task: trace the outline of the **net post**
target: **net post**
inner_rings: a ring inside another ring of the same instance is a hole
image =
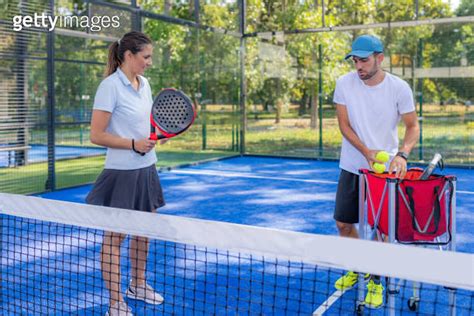
[[[456,192],[457,182],[456,178],[452,178],[452,194],[451,199],[446,199],[447,203],[451,203],[451,214],[447,214],[451,216],[451,228],[450,226],[451,234],[451,241],[449,244],[448,248],[451,252],[456,250]],[[446,209],[449,213],[449,205],[447,205]],[[448,194],[448,192],[445,193]]]
[[[366,188],[365,183],[365,176],[360,170],[359,173],[359,199],[358,204],[359,202],[358,208],[359,206],[359,235],[361,239],[366,239],[365,222],[366,219],[365,214],[365,199],[366,191],[365,193]]]
[[[387,178],[386,180],[388,185],[388,214],[389,218],[388,219],[389,223],[388,228],[388,234],[389,242],[392,243],[395,241],[395,214],[396,188],[396,184],[398,180],[396,179]]]
[[[358,227],[359,233],[359,237],[362,239],[366,239],[366,220],[365,211],[366,183],[365,174],[359,169],[359,202],[358,200],[359,206],[359,223]],[[359,315],[362,311],[365,303],[365,296],[364,298],[365,288],[364,277],[365,273],[363,271],[359,271],[358,278],[358,291],[357,298],[356,311]]]
[[[388,192],[388,239],[389,243],[394,243],[395,239],[395,219],[396,205],[395,207],[396,199],[396,186],[398,181],[397,179],[387,178]],[[395,280],[392,278],[387,278],[388,304],[388,315],[395,316],[395,301],[396,289]]]
[[[448,202],[449,192],[445,192],[446,196],[445,203],[451,203],[451,214],[449,214],[449,207],[446,207],[446,210],[451,217],[450,223],[451,237],[451,241],[448,245],[448,251],[456,251],[456,186],[457,182],[456,178],[451,179],[452,183],[452,187],[449,189],[453,191],[452,192],[451,198]],[[450,288],[448,290],[448,297],[449,311],[450,315],[455,316],[456,314],[456,289]],[[449,217],[446,218],[449,219]]]

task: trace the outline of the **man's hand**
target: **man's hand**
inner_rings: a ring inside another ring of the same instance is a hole
[[[406,174],[407,170],[407,162],[404,158],[399,156],[395,156],[392,161],[389,167],[389,173],[391,173],[395,172],[395,176],[398,178],[404,178]]]
[[[367,149],[365,153],[364,154],[365,157],[368,162],[369,166],[372,167],[372,164],[375,163],[379,163],[384,164],[384,162],[380,160],[376,159],[376,154],[382,150],[379,150]]]

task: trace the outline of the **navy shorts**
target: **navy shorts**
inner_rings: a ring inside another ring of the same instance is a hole
[[[344,170],[341,170],[339,178],[335,204],[334,219],[340,222],[351,224],[358,223],[359,221],[359,174],[354,174]]]

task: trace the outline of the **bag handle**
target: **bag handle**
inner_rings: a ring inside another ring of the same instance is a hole
[[[441,207],[438,198],[439,187],[437,186],[433,189],[434,205],[434,227],[432,231],[426,232],[421,231],[417,225],[416,220],[416,213],[415,202],[413,197],[414,193],[414,188],[410,186],[406,186],[405,190],[407,194],[409,201],[409,205],[412,210],[412,226],[414,230],[421,234],[430,235],[436,234],[437,230],[438,231],[440,219]]]

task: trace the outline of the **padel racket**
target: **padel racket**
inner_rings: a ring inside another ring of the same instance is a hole
[[[150,118],[150,140],[157,140],[176,136],[187,130],[194,122],[196,115],[196,111],[190,98],[185,94],[182,91],[171,88],[166,88],[161,91],[155,99],[153,103]],[[157,129],[160,133],[160,135],[157,134]]]
[[[421,180],[425,180],[430,178],[429,177],[438,166],[441,170],[444,168],[444,165],[441,154],[437,153],[436,153],[433,158],[423,172],[419,179]]]
[[[177,136],[187,130],[194,122],[196,115],[196,111],[190,98],[181,91],[175,89],[169,88],[161,91],[155,99],[152,108],[150,122],[151,122],[150,137],[151,140],[155,140]],[[156,129],[158,129],[161,135],[157,135]]]

